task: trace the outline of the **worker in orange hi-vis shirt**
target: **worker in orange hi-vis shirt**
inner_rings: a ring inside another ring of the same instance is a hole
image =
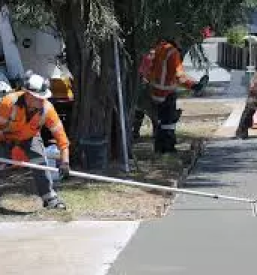
[[[153,101],[157,104],[158,114],[158,126],[155,135],[155,152],[163,153],[176,151],[175,147],[176,141],[175,128],[181,114],[181,110],[177,109],[176,102],[177,98],[176,93],[176,89],[178,86],[182,86],[188,89],[192,90],[196,93],[202,90],[207,83],[209,78],[206,74],[199,82],[189,77],[185,72],[182,64],[182,60],[179,48],[176,42],[162,39],[155,48],[155,57],[153,61],[151,72],[149,74],[149,81],[151,88],[151,96]]]
[[[61,178],[67,178],[69,175],[69,143],[61,121],[52,104],[47,99],[52,96],[49,87],[49,81],[40,76],[30,71],[25,75],[22,87],[19,91],[11,92],[3,97],[0,102],[0,157],[5,158],[11,158],[15,160],[24,161],[34,160],[39,164],[47,165],[47,159],[43,142],[40,135],[40,131],[43,125],[47,127],[51,132],[56,141],[60,151],[60,160],[59,173]],[[52,181],[46,171],[33,171],[33,175],[36,183],[39,195],[43,201],[43,206],[47,208],[66,209],[65,203],[59,199],[52,185]]]

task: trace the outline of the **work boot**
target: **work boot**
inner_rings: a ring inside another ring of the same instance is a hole
[[[154,142],[154,149],[155,153],[160,153],[160,154],[164,153],[164,140],[165,142],[164,137],[163,131],[160,126],[161,125],[158,125],[156,130]]]
[[[174,153],[177,151],[175,147],[176,142],[176,138],[175,131],[173,130],[164,130],[159,127],[156,134],[154,147],[155,151],[155,153],[162,153],[160,154],[169,153]]]
[[[66,210],[66,206],[64,202],[60,200],[56,195],[55,197],[45,200],[44,199],[43,206],[43,207],[49,209]]]
[[[163,146],[161,141],[157,136],[154,141],[154,149],[155,153],[160,153],[160,154],[164,153],[164,151]]]
[[[177,151],[175,147],[175,146],[177,142],[176,137],[175,130],[166,130],[164,145],[164,153],[176,153]]]
[[[133,123],[133,138],[135,139],[139,139],[140,137],[140,129],[143,123],[144,115],[145,115],[143,110],[139,109],[136,109],[135,113],[135,117]]]

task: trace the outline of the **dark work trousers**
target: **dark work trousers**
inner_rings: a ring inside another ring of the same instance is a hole
[[[154,134],[157,127],[157,114],[156,107],[152,100],[150,90],[149,84],[143,83],[140,87],[140,92],[139,90],[140,95],[138,99],[137,106],[135,110],[135,113],[133,121],[132,126],[133,137],[136,139],[140,137],[140,129],[143,123],[143,120],[145,115],[149,117],[152,123],[153,130],[153,134]]]
[[[257,98],[255,97],[249,97],[245,106],[245,108],[242,114],[239,124],[236,134],[239,137],[243,138],[247,138],[248,136],[248,129],[252,127],[253,121],[253,116],[257,108]]]
[[[176,129],[176,124],[178,121],[181,114],[181,110],[179,108],[177,111],[177,98],[176,93],[173,93],[167,96],[165,101],[157,104],[158,118],[158,125],[156,130],[155,141],[155,152],[160,153],[166,153],[173,152],[175,151],[176,137],[175,131]]]
[[[17,149],[17,147],[22,150],[29,161],[36,164],[47,165],[47,158],[45,152],[45,148],[42,139],[39,135],[29,140],[20,142],[0,142],[0,157],[5,158],[11,159],[15,148]],[[46,172],[41,170],[37,170],[33,169],[32,171],[35,182],[39,195],[43,200],[47,200],[56,197],[56,193],[53,188],[53,181],[51,180],[51,176],[49,172]]]
[[[140,137],[140,129],[142,125],[145,114],[145,111],[142,109],[138,109],[138,107],[135,111],[135,114],[133,124],[133,138],[135,139]]]

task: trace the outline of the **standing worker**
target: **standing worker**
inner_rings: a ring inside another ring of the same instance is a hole
[[[257,72],[255,72],[251,80],[249,88],[249,93],[245,107],[240,120],[238,128],[236,132],[236,137],[240,138],[241,139],[247,139],[248,137],[248,129],[252,127],[253,123],[253,116],[257,108]]]
[[[158,124],[155,136],[155,152],[164,153],[172,152],[176,151],[175,147],[176,141],[176,136],[175,134],[176,124],[180,118],[181,112],[180,108],[177,111],[176,100],[177,102],[176,89],[179,85],[194,91],[196,96],[207,84],[209,78],[207,75],[203,76],[199,82],[198,82],[186,75],[182,64],[182,60],[179,47],[176,42],[168,39],[164,39],[159,42],[155,48],[155,56],[150,74],[149,75],[149,80],[151,88],[151,94],[152,100],[157,104]]]
[[[20,161],[28,161],[31,159],[40,164],[47,165],[47,158],[45,154],[45,149],[40,135],[40,131],[43,125],[50,130],[57,143],[60,153],[60,163],[59,170],[60,178],[68,178],[69,174],[69,142],[60,119],[52,104],[47,99],[51,97],[52,93],[49,89],[49,81],[40,76],[29,71],[25,76],[22,88],[18,91],[9,93],[1,99],[0,106],[0,157],[9,158]],[[42,199],[44,207],[52,209],[66,209],[65,203],[60,200],[53,188],[52,181],[48,179],[45,171],[33,171],[33,175],[39,195]]]

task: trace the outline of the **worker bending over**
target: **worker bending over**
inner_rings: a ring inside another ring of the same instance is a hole
[[[0,157],[5,158],[9,158],[20,161],[28,161],[32,160],[39,164],[47,165],[47,158],[45,154],[45,149],[40,135],[40,131],[43,125],[50,130],[55,140],[60,151],[60,162],[59,171],[61,179],[69,177],[69,142],[60,119],[52,104],[47,100],[52,94],[49,88],[49,81],[40,76],[30,71],[26,73],[21,89],[18,91],[12,92],[3,97],[0,102]],[[59,199],[52,185],[52,181],[47,176],[45,171],[34,170],[33,174],[39,195],[42,199],[44,207],[52,209],[66,209],[65,203]]]

